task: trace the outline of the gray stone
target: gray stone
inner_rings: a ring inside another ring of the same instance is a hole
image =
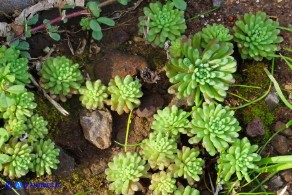
[[[73,171],[75,167],[75,162],[74,158],[67,154],[62,148],[58,147],[60,150],[60,154],[58,158],[60,162],[58,165],[58,168],[55,170],[53,170],[53,174],[57,175],[63,178],[69,176]]]
[[[286,125],[286,124],[280,121],[278,121],[277,123],[276,121],[275,129],[274,127],[275,132],[281,129],[285,128],[281,133],[282,134],[288,137],[292,136],[292,132],[291,128],[286,128],[285,127]]]
[[[136,114],[140,117],[149,117],[155,114],[158,109],[162,108],[164,101],[161,95],[157,94],[149,94],[151,95],[143,96],[141,100],[141,104],[137,110]]]
[[[279,102],[279,97],[277,93],[275,92],[270,92],[266,98],[265,99],[266,102],[270,110],[276,109],[274,108],[277,106]]]
[[[286,137],[281,135],[276,135],[271,142],[271,143],[277,152],[282,155],[288,154],[289,150],[289,148],[288,141]]]
[[[83,131],[85,138],[97,147],[101,149],[105,149],[109,147],[110,147],[111,143],[112,123],[112,117],[109,111],[108,110],[104,111],[98,110],[92,111],[92,112],[88,110],[82,110],[80,114],[80,121]]]
[[[224,2],[224,0],[212,0],[213,4],[213,7],[221,6]]]
[[[279,175],[277,175],[273,177],[269,180],[268,185],[269,189],[273,190],[277,190],[278,189],[284,185],[284,183],[282,179]]]
[[[258,117],[256,118],[252,121],[252,122],[247,125],[247,129],[246,132],[247,136],[252,137],[260,136],[265,135],[265,129],[263,124],[260,118]]]
[[[41,0],[4,0],[0,1],[0,15],[2,15],[4,13],[8,14],[12,13],[17,10],[21,10],[34,4],[40,1]]]

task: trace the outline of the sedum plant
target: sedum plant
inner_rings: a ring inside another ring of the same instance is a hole
[[[36,172],[37,176],[41,176],[45,174],[46,173],[50,175],[51,175],[51,169],[57,169],[57,165],[59,162],[58,158],[60,151],[57,147],[56,149],[54,142],[53,142],[50,140],[45,140],[47,141],[42,140],[40,141],[34,145],[34,150],[33,148],[34,153],[34,157],[33,159],[34,165],[32,169],[33,172]]]
[[[247,182],[250,182],[251,180],[249,176],[249,171],[258,169],[256,162],[261,160],[261,157],[257,154],[254,152],[258,149],[258,145],[251,145],[248,139],[245,137],[246,138],[236,140],[233,145],[221,154],[220,153],[220,157],[218,161],[218,165],[220,176],[221,177],[223,181],[228,182],[233,174],[236,173],[238,180],[242,180],[244,176]]]
[[[28,140],[31,142],[38,141],[36,140],[43,139],[48,133],[48,129],[47,127],[48,123],[43,117],[38,115],[37,113],[29,118],[27,122],[27,126],[29,130],[28,135]]]
[[[158,110],[157,112],[158,113],[153,116],[154,120],[151,127],[154,131],[161,131],[167,133],[171,136],[176,139],[179,137],[179,133],[186,133],[187,131],[188,126],[189,122],[187,118],[188,114],[188,113],[181,109],[178,109],[175,105],[171,107],[172,108],[167,107],[162,110]]]
[[[153,195],[165,195],[172,194],[176,189],[177,188],[175,184],[176,180],[173,178],[172,178],[170,174],[163,171],[158,172],[160,173],[156,173],[152,175],[151,184],[149,187],[150,190],[153,190]]]
[[[0,116],[4,118],[5,119],[11,119],[26,120],[26,118],[32,116],[33,112],[33,109],[36,108],[37,104],[34,101],[34,94],[30,92],[25,91],[25,92],[14,94],[12,96],[15,102],[11,105],[7,107],[0,107],[0,112],[1,110]]]
[[[202,47],[205,48],[212,39],[216,39],[220,42],[228,42],[232,40],[233,36],[231,34],[230,36],[229,30],[222,25],[223,24],[218,24],[214,23],[213,25],[208,25],[204,28],[202,30]],[[230,43],[230,44],[232,47],[234,46]]]
[[[174,7],[175,6],[173,2],[168,2],[163,6],[159,1],[154,3],[150,3],[149,6],[144,8],[144,14],[146,15],[139,18],[139,33],[144,34],[145,40],[149,43],[151,43],[160,47],[164,47],[166,41],[170,40],[172,41],[180,37],[182,33],[186,30],[187,26],[184,17],[184,11],[179,10]]]
[[[147,159],[151,168],[155,170],[156,169],[162,170],[166,167],[168,167],[173,161],[174,163],[175,156],[177,152],[177,144],[175,139],[170,137],[169,135],[160,131],[158,132],[154,132],[150,134],[148,139],[143,140],[141,147],[142,149],[140,153],[146,161]]]
[[[75,64],[69,59],[63,56],[62,57],[48,58],[44,63],[41,70],[39,72],[41,76],[40,81],[41,86],[51,94],[53,98],[58,97],[63,102],[67,100],[66,97],[71,97],[72,94],[77,94],[82,82],[83,82],[83,77],[79,68],[79,64],[75,63]]]
[[[20,136],[25,133],[25,132],[27,129],[27,125],[25,124],[25,120],[21,119],[13,118],[15,119],[10,119],[7,121],[6,122],[4,126],[5,128],[9,133],[9,135],[16,136]]]
[[[202,95],[206,101],[216,100],[219,101],[223,101],[226,96],[226,91],[233,79],[232,75],[236,70],[236,61],[231,55],[233,50],[229,43],[219,42],[215,39],[208,43],[205,49],[202,49],[201,44],[202,37],[200,31],[182,45],[181,51],[182,55],[177,58],[173,57],[170,62],[166,66],[166,74],[170,81],[173,85],[169,88],[168,92],[172,94],[177,94],[179,99],[186,97],[189,105],[193,105],[194,103],[199,104]]]
[[[3,168],[3,174],[4,176],[8,176],[10,179],[19,178],[27,174],[29,170],[33,166],[32,159],[32,147],[27,144],[26,142],[22,142],[18,141],[18,138],[11,138],[8,143],[4,145],[1,149],[0,157],[1,167],[0,165],[1,171]]]
[[[222,152],[229,146],[229,143],[233,143],[239,135],[238,133],[241,129],[237,120],[234,116],[234,112],[228,106],[224,107],[220,104],[216,105],[213,103],[208,104],[204,103],[202,108],[198,108],[192,113],[191,129],[188,133],[188,135],[193,137],[189,139],[189,143],[193,144],[202,141],[203,145],[211,156],[213,156],[217,153],[215,151]]]
[[[190,149],[189,147],[183,146],[182,150],[179,150],[175,159],[175,163],[169,166],[169,169],[172,174],[172,176],[175,178],[184,176],[182,177],[186,179],[190,185],[193,185],[194,181],[199,181],[200,179],[199,175],[202,174],[202,170],[204,165],[204,161],[200,158],[197,158],[199,154],[199,151],[195,150],[194,148]]]
[[[200,192],[196,189],[192,188],[189,186],[188,185],[185,189],[183,186],[180,186],[174,193],[174,195],[200,195]]]
[[[139,80],[133,80],[133,78],[129,75],[128,75],[124,78],[120,78],[122,77],[117,76],[113,79],[110,80],[108,88],[108,91],[111,96],[110,100],[108,100],[108,104],[111,105],[111,110],[116,110],[119,115],[120,115],[125,112],[127,113],[140,105],[141,102],[140,102],[139,98],[141,98],[143,94],[141,90],[141,86],[142,86]]]
[[[94,110],[98,108],[100,109],[104,107],[104,103],[108,96],[107,91],[107,87],[102,84],[101,80],[98,80],[94,82],[88,81],[86,81],[85,87],[81,87],[79,90],[80,95],[81,94],[80,98],[79,98],[83,106],[84,106],[88,109],[90,109]]]
[[[0,63],[2,67],[4,63],[5,64],[13,61],[19,57],[20,51],[15,49],[15,48],[12,47],[8,48],[6,46],[2,46],[1,48],[0,46]]]
[[[107,175],[106,179],[111,182],[113,182],[109,185],[109,189],[115,191],[115,194],[134,194],[136,190],[137,191],[141,189],[141,185],[139,181],[141,177],[145,177],[149,168],[146,164],[145,160],[142,159],[138,154],[139,153],[132,152],[129,152],[125,153],[121,153],[113,158],[113,162],[108,163],[108,167],[105,171],[106,176]]]
[[[260,62],[263,58],[269,59],[268,60],[272,59],[276,51],[278,51],[280,48],[278,44],[282,42],[283,38],[279,36],[280,32],[279,27],[279,23],[267,17],[266,13],[262,12],[257,12],[256,14],[248,13],[245,14],[244,17],[237,21],[235,26],[233,27],[234,35],[234,40],[237,44],[242,59],[253,59]]]

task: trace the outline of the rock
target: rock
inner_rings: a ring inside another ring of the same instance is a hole
[[[58,158],[60,162],[58,165],[58,168],[55,170],[53,170],[53,174],[57,175],[63,178],[68,176],[71,175],[71,174],[75,167],[75,162],[74,158],[68,155],[62,148],[58,147],[60,150],[60,154]]]
[[[280,121],[279,121],[277,122],[276,123],[276,124],[274,128],[275,132],[283,128],[285,128],[286,124]],[[288,137],[292,136],[292,132],[291,128],[287,128],[280,133]]]
[[[266,102],[270,110],[276,109],[274,108],[277,106],[279,102],[279,97],[277,93],[275,92],[270,92],[266,98],[265,99]]]
[[[118,28],[110,29],[106,32],[108,33],[104,33],[104,38],[103,36],[102,43],[108,48],[115,48],[129,40],[130,37],[127,32],[126,32],[121,28],[123,27],[116,27]]]
[[[247,125],[247,128],[246,133],[249,137],[253,137],[265,135],[265,129],[263,124],[260,118],[258,117],[256,118],[255,118],[252,122]]]
[[[176,95],[174,95],[170,102],[168,106],[170,107],[174,105],[178,106],[176,107],[188,106],[187,99],[187,98],[178,99]]]
[[[117,51],[113,51],[109,53],[107,53],[99,60],[97,62],[94,67],[94,74],[96,78],[96,79],[100,79],[104,82],[102,83],[107,83],[109,82],[111,78],[113,78],[117,75],[124,77],[127,75],[131,75],[132,76],[137,75],[139,70],[147,69],[145,68],[148,67],[146,60],[143,58],[138,56],[125,54]]]
[[[25,8],[35,4],[41,0],[2,0],[4,1],[0,1],[0,8],[1,10],[0,15],[2,15],[4,13],[8,14],[12,13],[17,10],[21,10]]]
[[[276,135],[271,142],[271,143],[277,152],[282,155],[287,154],[288,154],[289,150],[288,152],[289,148],[288,141],[286,137],[281,135]]]
[[[213,4],[213,7],[221,6],[224,2],[224,0],[212,0]]]
[[[284,183],[282,179],[279,175],[277,175],[273,177],[269,180],[269,184],[268,182],[269,189],[274,190],[278,189],[284,185]]]
[[[82,110],[80,114],[80,121],[83,131],[85,138],[97,147],[101,149],[105,149],[109,147],[110,147],[111,143],[112,123],[112,117],[109,111],[107,109],[106,111],[96,110],[91,112],[87,110]]]
[[[291,169],[287,169],[289,170],[282,171],[280,174],[284,181],[288,183],[292,181],[292,170]]]
[[[141,100],[141,104],[137,110],[136,114],[140,117],[149,117],[155,114],[158,109],[162,108],[164,101],[161,95],[157,94],[149,94],[151,95],[143,96]]]

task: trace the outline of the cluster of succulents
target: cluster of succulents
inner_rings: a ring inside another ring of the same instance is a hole
[[[233,79],[232,73],[236,72],[236,60],[230,55],[233,53],[233,49],[228,42],[220,42],[216,39],[211,40],[206,47],[202,49],[202,32],[197,33],[186,42],[182,43],[179,49],[182,54],[178,57],[172,57],[169,63],[166,64],[166,74],[173,85],[168,89],[169,93],[178,95],[176,96],[180,99],[186,97],[189,105],[197,104],[201,99],[201,93],[206,101],[213,101],[211,100],[223,101],[226,96],[226,92]]]
[[[202,47],[205,48],[208,44],[208,43],[214,39],[216,39],[221,42],[225,42],[229,43],[233,38],[233,36],[229,34],[229,29],[220,24],[214,24],[212,25],[208,25],[204,28],[202,30]],[[229,44],[232,46],[233,46],[231,43]]]
[[[159,194],[165,195],[173,193],[176,189],[177,188],[175,184],[176,182],[176,180],[175,179],[171,177],[170,173],[164,172],[165,171],[161,171],[158,173],[153,174],[151,180],[151,184],[149,187],[150,190],[153,190],[153,194],[156,195],[161,195]]]
[[[185,188],[182,186],[180,186],[174,193],[174,195],[200,195],[200,193],[197,189],[193,188],[192,188],[189,186],[185,187]]]
[[[56,169],[59,162],[57,158],[59,154],[59,150],[55,148],[54,143],[49,140],[45,141],[45,137],[48,132],[47,126],[48,122],[41,116],[33,113],[37,105],[34,101],[34,93],[26,91],[25,84],[29,83],[31,75],[28,73],[27,58],[19,58],[19,50],[12,47],[10,48],[2,47],[0,48],[0,116],[4,121],[4,128],[0,128],[0,171],[3,171],[3,175],[7,176],[11,179],[15,178],[19,178],[25,175],[30,171],[36,172],[38,176],[43,175],[45,173],[51,174],[51,169]]]
[[[147,176],[147,172],[149,168],[146,164],[146,162],[138,153],[129,152],[125,153],[121,153],[113,158],[113,162],[108,163],[108,167],[105,171],[106,176],[107,174],[107,180],[112,182],[114,182],[110,184],[109,189],[115,191],[116,194],[134,194],[135,191],[141,190],[141,185],[139,181],[141,177],[142,178]]]
[[[160,47],[164,47],[166,41],[170,40],[173,41],[181,36],[187,28],[186,23],[184,16],[184,11],[175,8],[174,2],[168,2],[164,5],[159,1],[154,3],[150,3],[149,7],[144,7],[144,12],[145,16],[141,16],[139,19],[139,33],[144,34],[145,39],[148,43],[152,43]]]
[[[253,59],[260,62],[264,58],[271,60],[274,56],[276,51],[280,50],[279,43],[283,42],[283,38],[280,36],[279,23],[267,17],[266,13],[260,11],[255,14],[250,13],[246,13],[243,18],[237,21],[233,28],[234,36],[234,40],[237,44],[242,59]]]

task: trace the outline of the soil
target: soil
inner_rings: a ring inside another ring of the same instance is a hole
[[[84,75],[88,75],[93,79],[97,79],[92,71],[96,63],[107,53],[118,51],[128,54],[141,56],[146,60],[150,69],[159,72],[160,80],[155,84],[143,83],[143,91],[144,95],[156,93],[162,96],[166,107],[174,97],[166,92],[170,84],[163,69],[166,59],[165,50],[145,44],[137,33],[138,18],[143,12],[143,7],[148,5],[149,1],[144,0],[137,9],[127,12],[125,7],[115,4],[107,6],[103,10],[104,15],[111,17],[116,16],[120,13],[125,13],[119,18],[115,27],[111,28],[104,27],[104,39],[100,42],[91,42],[89,34],[81,30],[79,25],[80,17],[69,20],[67,24],[59,24],[62,38],[59,42],[52,41],[45,33],[38,33],[29,40],[31,47],[30,54],[34,57],[46,56],[42,49],[46,47],[54,47],[55,51],[51,56],[65,55],[81,65]],[[124,149],[114,142],[110,148],[105,150],[98,149],[84,138],[79,121],[79,113],[81,106],[77,95],[61,105],[71,114],[67,117],[62,116],[43,96],[40,92],[36,91],[38,110],[50,123],[50,138],[70,156],[74,158],[75,164],[75,169],[68,177],[62,177],[55,174],[38,178],[32,173],[22,180],[33,182],[40,181],[47,182],[52,181],[61,183],[61,187],[55,189],[27,190],[27,194],[92,194],[97,195],[112,194],[108,189],[108,183],[105,178],[104,170],[108,162],[112,160],[113,156]],[[185,35],[189,35],[199,31],[208,24],[219,23],[231,29],[238,16],[248,12],[265,11],[268,15],[277,20],[283,26],[292,26],[292,0],[226,0],[224,6],[211,13],[195,19],[190,18],[213,8],[211,0],[188,0],[186,15],[188,29]],[[245,129],[249,122],[258,116],[262,119],[266,129],[266,136],[251,140],[261,145],[274,133],[274,126],[277,121],[288,122],[292,117],[292,113],[282,102],[271,112],[271,116],[267,118],[267,106],[263,100],[255,105],[261,105],[257,107],[251,106],[235,111],[243,129],[241,136],[245,136]],[[256,63],[249,61],[242,61],[235,48],[234,55],[238,62],[238,70],[236,76],[236,84],[252,84],[263,87],[262,90],[254,90],[245,91],[240,88],[231,88],[230,92],[242,95],[246,98],[253,99],[260,96],[267,90],[269,81],[264,72],[263,67],[271,68],[271,61]],[[149,135],[152,117],[139,118],[134,111],[130,129],[129,144],[139,143]],[[276,59],[275,64],[275,71],[274,75],[281,88],[292,84],[292,72],[283,60]],[[123,143],[125,132],[128,115],[124,114],[120,116],[113,112],[113,139]],[[216,159],[204,155],[206,166],[202,181],[194,186],[203,191],[210,187],[208,173],[215,181],[214,163]],[[292,48],[292,35],[285,31],[281,31],[284,40],[280,47]],[[224,103],[232,107],[245,103],[240,99],[229,95]],[[58,16],[58,9],[41,12],[41,18],[52,19]],[[81,48],[81,43],[84,39],[88,41],[82,54],[77,54],[76,51]],[[277,154],[270,144],[265,154]],[[91,45],[100,47],[101,51],[92,49]],[[72,45],[75,55],[71,53],[68,45]],[[289,52],[283,51],[282,54],[292,56]],[[150,194],[145,187],[143,194]],[[135,147],[130,147],[129,150],[139,150]],[[149,180],[144,180],[145,185],[149,184]],[[99,74],[99,79],[103,79],[103,74]],[[292,154],[291,143],[289,154]],[[283,92],[287,98],[288,92]],[[254,108],[259,108],[256,113]],[[292,143],[291,136],[288,140]],[[251,75],[257,75],[255,79]],[[106,67],[102,68],[106,71]]]

